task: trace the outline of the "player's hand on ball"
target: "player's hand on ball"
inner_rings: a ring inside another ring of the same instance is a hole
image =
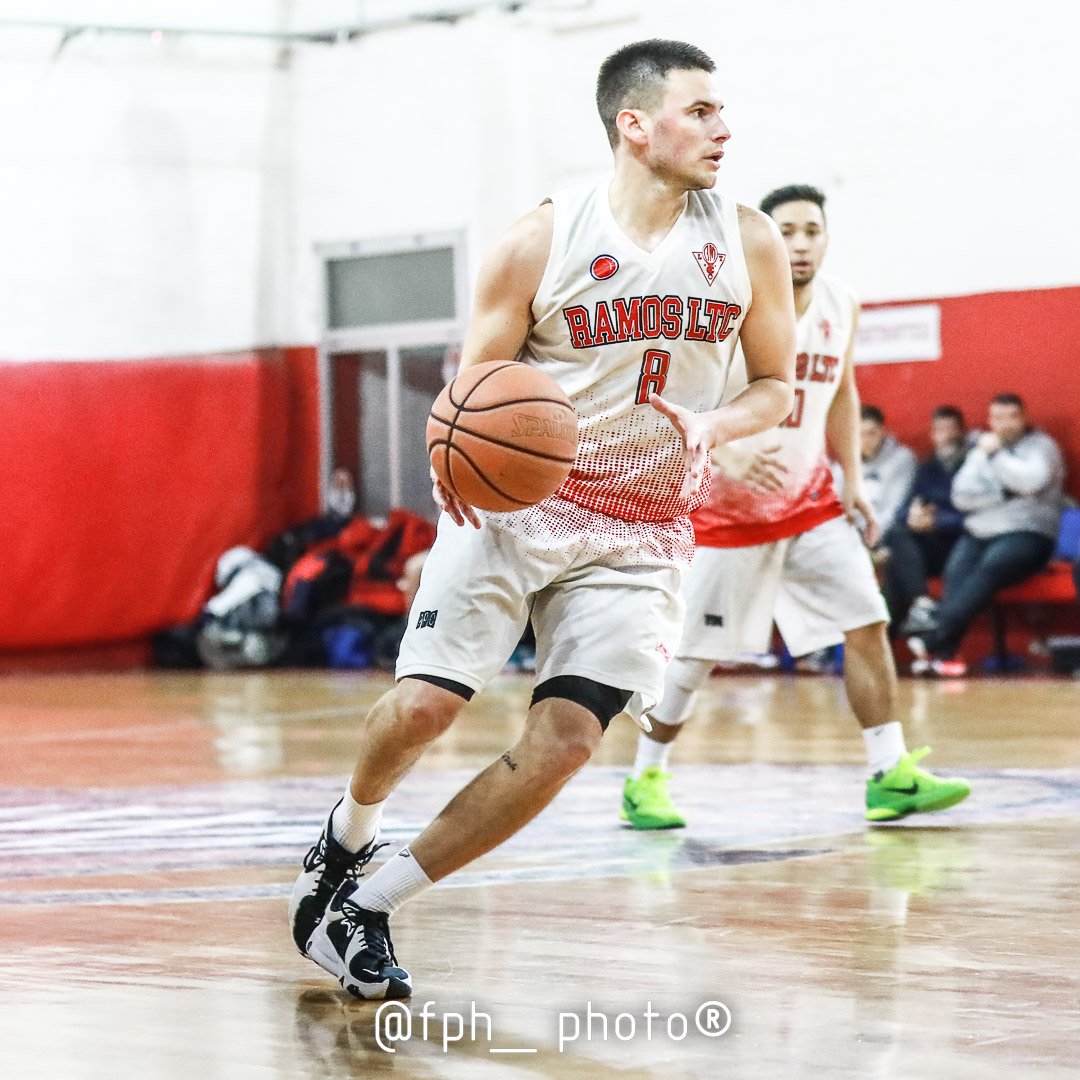
[[[474,528],[480,529],[481,524],[473,508],[459,499],[444,486],[435,473],[434,469],[430,469],[433,498],[437,505],[451,517],[458,526],[464,526],[467,520]]]
[[[716,441],[716,434],[712,425],[700,414],[664,400],[660,395],[654,393],[649,396],[650,405],[670,421],[682,437],[686,467],[686,476],[680,496],[684,498],[692,497],[700,489],[709,461],[709,455]]]

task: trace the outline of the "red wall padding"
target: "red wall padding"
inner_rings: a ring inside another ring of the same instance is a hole
[[[137,361],[0,363],[0,651],[83,648],[138,641],[157,629],[190,620],[211,591],[212,572],[220,552],[238,543],[260,546],[277,531],[317,513],[319,438],[317,363],[314,348],[260,350],[222,356]],[[958,404],[975,424],[983,424],[989,398],[1003,389],[1023,394],[1037,423],[1062,442],[1070,469],[1069,491],[1080,495],[1080,287],[941,299],[943,359],[938,362],[859,366],[857,376],[863,400],[881,405],[898,436],[925,452],[929,412],[941,402]]]
[[[942,353],[941,361],[857,366],[856,375],[862,401],[882,407],[890,429],[921,454],[929,452],[929,415],[938,403],[959,405],[972,426],[985,428],[988,402],[999,391],[1021,394],[1035,423],[1057,439],[1065,452],[1068,469],[1067,487],[1073,496],[1080,498],[1080,287],[1021,292],[995,293],[912,302],[940,304]]]
[[[270,349],[219,356],[138,361],[0,363],[0,494],[3,500],[0,552],[0,650],[25,650],[132,640],[193,618],[210,592],[214,564],[223,550],[238,543],[258,547],[282,528],[318,512],[318,422],[315,349]]]

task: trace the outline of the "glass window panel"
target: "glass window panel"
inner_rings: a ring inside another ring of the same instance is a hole
[[[387,357],[385,351],[361,352],[359,401],[360,451],[360,480],[358,496],[358,511],[366,517],[384,517],[390,509],[390,455],[388,451],[390,439]]]
[[[401,375],[401,486],[403,506],[430,518],[435,517],[437,511],[432,498],[425,433],[427,420],[432,404],[444,385],[443,366],[446,350],[444,346],[402,349],[399,355]]]
[[[423,250],[397,252],[333,259],[327,263],[328,324],[331,329],[353,328],[456,317],[453,247],[441,247]]]

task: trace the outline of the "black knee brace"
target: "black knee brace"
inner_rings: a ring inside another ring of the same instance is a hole
[[[612,718],[622,712],[632,695],[632,691],[618,689],[582,676],[567,675],[554,677],[543,682],[534,689],[529,708],[545,699],[557,697],[571,701],[590,711],[597,717],[602,729],[606,730]]]
[[[456,694],[468,702],[474,695],[473,689],[457,681],[438,676],[419,673],[403,676],[403,678],[410,678],[426,682]]]

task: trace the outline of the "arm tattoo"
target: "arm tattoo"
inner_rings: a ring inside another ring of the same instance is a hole
[[[501,760],[508,766],[511,771],[517,771],[518,766],[512,759],[509,752],[507,752],[501,755]]]

